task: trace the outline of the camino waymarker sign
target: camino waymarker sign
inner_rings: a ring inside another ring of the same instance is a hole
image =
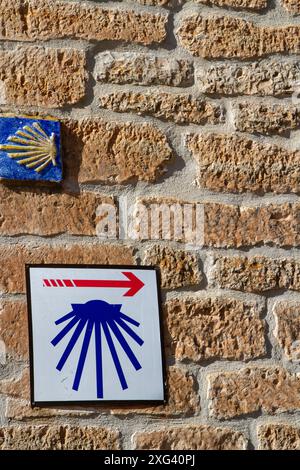
[[[33,405],[73,403],[130,402],[164,402],[164,382],[158,282],[158,271],[152,267],[56,265],[27,265],[26,271],[28,302],[31,372],[31,400]]]

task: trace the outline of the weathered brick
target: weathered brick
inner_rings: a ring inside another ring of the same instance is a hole
[[[66,450],[113,450],[120,450],[120,433],[117,431],[95,426],[65,426],[65,435],[63,447]]]
[[[198,182],[200,186],[217,191],[224,191],[239,192],[250,191],[254,192],[258,191],[284,193],[289,192],[300,192],[300,152],[287,150],[276,145],[264,144],[258,141],[234,135],[214,134],[189,134],[187,138],[187,144],[198,164]],[[252,123],[240,117],[240,130],[248,130]],[[257,122],[261,120],[261,127],[268,126],[267,119],[263,120],[263,115],[255,114],[253,121]],[[243,113],[249,113],[249,109]]]
[[[268,0],[194,0],[196,4],[197,3],[202,3],[212,5],[216,5],[222,7],[244,8],[247,9],[260,10],[266,8]]]
[[[2,380],[0,382],[0,393],[14,398],[20,398],[24,400],[30,400],[30,383],[29,368],[24,369],[20,376],[8,379]]]
[[[293,301],[282,301],[276,303],[274,307],[274,314],[276,318],[276,322],[275,335],[286,356],[290,359],[299,361],[300,357],[300,303]]]
[[[8,6],[7,0],[0,0],[0,16],[2,20],[0,24],[0,39],[27,41],[73,38],[92,40],[121,40],[147,44],[155,43],[163,41],[166,35],[165,27],[168,15],[161,13],[150,13],[145,11],[138,13],[132,10],[127,10],[119,8],[104,8],[99,5],[95,5],[78,2],[67,2],[55,0],[27,0],[25,4],[22,0],[14,0],[14,6]]]
[[[289,258],[270,258],[258,255],[256,256],[215,256],[213,262],[210,284],[215,287],[239,290],[250,292],[264,292],[275,289],[286,289],[300,291],[300,260]]]
[[[260,316],[262,309],[253,303],[248,303],[233,299],[234,298],[200,298],[174,299],[167,302],[165,308],[166,313],[167,335],[172,352],[177,360],[190,360],[196,362],[209,359],[227,359],[244,360],[259,357],[265,354],[264,321],[260,320]]]
[[[199,56],[205,58],[249,58],[262,56],[273,53],[281,53],[285,52],[294,53],[300,53],[300,44],[299,40],[300,28],[298,25],[285,26],[281,27],[266,27],[258,26],[251,22],[229,16],[216,16],[206,17],[199,14],[194,14],[184,18],[177,32],[180,44],[195,56]]]
[[[0,309],[0,339],[4,342],[7,356],[17,360],[28,359],[28,337],[27,314],[27,310],[26,303],[22,301],[1,300]]]
[[[192,85],[194,80],[193,73],[193,66],[192,61],[185,59],[175,58],[164,55],[143,54],[135,52],[104,52],[97,55],[95,74],[96,79],[101,82],[106,82],[120,84],[152,85],[175,86],[183,87]]]
[[[108,183],[120,183],[132,180],[154,181],[159,176],[165,172],[165,164],[170,160],[172,153],[166,137],[158,128],[146,123],[141,124],[108,122],[100,119],[86,119],[79,121],[66,121],[62,127],[63,135],[63,145],[65,153],[65,166],[67,179],[71,180],[78,179],[80,183],[97,182],[102,181]]]
[[[0,73],[1,95],[1,104],[21,105],[32,106],[43,106],[51,108],[56,108],[68,104],[74,104],[81,100],[85,95],[85,89],[87,77],[85,54],[81,51],[70,49],[55,49],[40,47],[22,47],[11,51],[0,51]]]
[[[296,14],[300,14],[300,5],[299,0],[281,0],[281,2],[284,8],[290,12]]]
[[[246,447],[246,441],[242,433],[234,431],[228,428],[221,428],[204,425],[193,425],[191,426],[186,426],[166,428],[150,432],[136,433],[134,436],[134,443],[135,449],[146,450],[146,449],[157,450],[244,450]]]
[[[231,247],[254,246],[260,244],[270,244],[278,246],[298,246],[300,242],[299,220],[300,210],[300,204],[270,204],[258,207],[234,206],[210,203],[205,205],[204,239],[206,246],[223,247]]]
[[[113,200],[109,197],[90,192],[84,192],[77,196],[73,196],[59,192],[55,192],[48,190],[44,190],[14,189],[2,186],[0,189],[0,235],[19,235],[23,234],[50,235],[65,233],[76,235],[95,235],[97,225],[101,218],[96,215],[97,207],[102,203],[113,204]]]
[[[158,6],[163,6],[169,3],[170,0],[129,0],[129,1],[138,3],[143,5]]]
[[[300,128],[300,111],[298,107],[294,106],[275,104],[255,104],[247,102],[239,103],[236,108],[235,125],[236,129],[243,132],[267,134],[285,134],[289,131]]]
[[[175,250],[166,246],[153,245],[154,246],[145,251],[144,262],[147,265],[159,266],[161,275],[161,286],[167,289],[199,284],[203,277],[199,265],[199,260],[194,253],[181,250]]]
[[[261,206],[238,206],[215,203],[197,203],[169,198],[138,198],[136,204],[136,212],[142,215],[136,215],[135,239],[160,239],[173,240],[188,243],[200,243],[205,246],[216,247],[232,247],[253,246],[261,244],[270,244],[280,246],[298,246],[300,241],[299,222],[299,211],[300,207],[299,203],[269,204]]]
[[[257,434],[259,441],[259,450],[300,450],[300,429],[296,427],[286,424],[273,424],[269,423],[271,424],[259,425]]]
[[[160,119],[173,121],[180,124],[189,123],[202,124],[216,124],[224,122],[224,110],[222,106],[213,102],[207,101],[202,98],[195,99],[191,95],[149,91],[144,93],[138,92],[114,92],[100,97],[100,107],[106,108],[116,112],[134,112],[140,115],[148,115],[156,117]]]
[[[121,264],[128,265],[135,264],[133,256],[133,250],[131,247],[109,244],[86,243],[82,244],[76,243],[69,243],[55,244],[45,243],[39,245],[32,242],[25,245],[20,243],[9,245],[0,245],[0,254],[2,261],[0,267],[0,291],[7,293],[21,293],[25,292],[25,272],[24,268],[25,264],[39,264],[43,263],[64,264],[74,264],[74,260],[79,264]]]
[[[198,387],[196,379],[193,374],[184,371],[175,366],[171,366],[168,370],[167,379],[167,404],[163,405],[148,407],[143,406],[137,407],[131,407],[114,408],[110,410],[112,414],[120,415],[141,414],[166,417],[173,416],[190,416],[200,412],[200,401],[198,391]]]
[[[48,426],[44,425],[36,426],[14,426],[2,427],[0,429],[0,450],[62,450],[61,430],[61,426]]]
[[[95,415],[95,410],[81,409],[76,409],[73,407],[68,408],[67,405],[65,408],[41,407],[32,407],[30,401],[12,397],[8,397],[6,403],[5,418],[21,421],[25,421],[32,418],[49,418],[62,416],[71,417],[79,417],[84,418],[89,417]]]
[[[281,412],[298,411],[300,407],[300,378],[299,374],[293,374],[279,367],[248,367],[238,371],[215,374],[209,377],[210,384],[209,397],[211,401],[211,409],[212,413],[215,417],[227,419],[256,412],[262,412],[273,415]]]
[[[99,449],[108,450],[120,450],[119,432],[104,428],[93,426],[63,426],[53,425],[49,426],[41,425],[35,426],[27,425],[25,426],[9,426],[0,428],[0,449],[3,450],[87,450],[95,450]]]
[[[292,95],[295,90],[295,84],[300,82],[300,61],[288,61],[282,62],[269,59],[245,64],[231,64],[231,63],[215,65],[211,65],[207,67],[199,67],[196,72],[197,81],[197,85],[200,92],[208,94],[233,95],[243,94],[244,95],[273,96]]]

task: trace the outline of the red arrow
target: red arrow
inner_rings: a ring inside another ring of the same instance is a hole
[[[43,279],[44,287],[95,287],[118,288],[125,288],[130,289],[125,292],[124,296],[133,296],[145,285],[134,273],[130,272],[121,272],[126,276],[128,280],[96,280],[58,279]]]

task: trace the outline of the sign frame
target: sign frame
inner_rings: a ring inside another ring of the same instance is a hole
[[[30,379],[30,399],[31,407],[36,407],[79,406],[94,406],[106,407],[110,405],[128,408],[129,405],[143,405],[147,406],[164,405],[168,404],[167,387],[166,360],[164,352],[164,341],[163,318],[161,288],[161,276],[159,266],[133,265],[115,265],[93,264],[78,264],[44,263],[25,263],[25,270],[27,307],[28,333],[29,359]],[[113,400],[109,399],[95,400],[59,401],[36,401],[34,398],[34,357],[32,311],[30,281],[30,268],[52,268],[85,269],[113,269],[124,270],[122,269],[150,270],[154,271],[156,276],[156,281],[158,304],[160,343],[161,347],[160,349],[162,369],[163,393],[163,399],[159,400],[149,400],[145,399],[137,400]]]

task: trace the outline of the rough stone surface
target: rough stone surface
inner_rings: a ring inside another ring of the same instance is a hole
[[[167,403],[163,405],[148,407],[143,406],[137,407],[130,406],[130,407],[115,408],[111,409],[112,414],[121,415],[142,414],[165,417],[178,416],[191,416],[200,412],[200,402],[197,383],[196,379],[194,375],[175,366],[171,366],[168,370],[167,377]]]
[[[5,343],[6,354],[8,358],[12,357],[16,360],[28,359],[28,337],[27,314],[27,310],[26,303],[21,301],[17,301],[3,300],[2,298],[0,305],[0,339]]]
[[[289,258],[269,258],[265,256],[219,256],[215,255],[213,265],[210,283],[216,287],[260,293],[276,289],[286,289],[300,291],[300,260]]]
[[[54,418],[58,417],[77,418],[86,418],[91,417],[97,413],[91,410],[85,409],[84,408],[80,409],[75,408],[71,405],[70,407],[59,408],[47,407],[32,407],[29,400],[20,399],[12,397],[8,397],[6,401],[6,405],[5,416],[8,420],[27,421],[31,419],[38,418]]]
[[[283,193],[300,191],[300,152],[287,150],[276,145],[264,144],[258,141],[234,135],[202,134],[192,134],[187,137],[187,144],[198,164],[199,171],[198,176],[198,182],[200,186],[217,191],[241,192],[248,191],[257,192],[261,191]],[[247,131],[253,130],[259,121],[262,127],[270,128],[272,125],[267,118],[250,108],[245,109],[239,117],[238,127],[243,127]],[[245,119],[245,115],[251,113],[252,122]],[[279,119],[284,119],[284,115],[278,112]],[[275,127],[276,116],[272,127]],[[285,127],[279,127],[283,131]]]
[[[197,3],[202,3],[210,5],[216,5],[222,7],[228,7],[255,10],[259,10],[263,9],[267,7],[268,0],[193,0]]]
[[[261,425],[258,428],[259,450],[300,450],[300,429],[296,427],[286,424],[273,424],[269,424]]]
[[[218,104],[204,100],[202,98],[194,99],[191,95],[185,94],[180,94],[157,92],[150,92],[145,93],[137,92],[114,92],[100,97],[100,106],[107,109],[118,112],[134,112],[140,115],[150,115],[165,120],[173,121],[180,124],[191,123],[203,125],[206,124],[217,124],[224,121],[224,109]]]
[[[297,361],[300,359],[300,303],[291,301],[280,301],[275,304],[274,309],[274,314],[276,318],[276,324],[275,335],[286,356],[290,359]]]
[[[235,126],[238,131],[251,133],[272,134],[284,135],[289,131],[300,128],[300,108],[293,106],[274,104],[269,105],[261,104],[252,104],[247,102],[243,103],[239,103],[236,110]]]
[[[126,246],[109,244],[105,245],[88,243],[81,244],[77,243],[68,243],[56,244],[44,243],[40,245],[33,243],[25,245],[24,244],[0,245],[0,255],[2,261],[0,267],[0,291],[6,293],[21,293],[25,292],[25,275],[24,268],[25,264],[39,264],[43,263],[70,264],[121,264],[128,265],[135,264],[132,248]]]
[[[262,56],[273,53],[300,53],[300,48],[299,39],[300,26],[267,27],[257,26],[253,23],[245,20],[228,16],[216,16],[206,17],[199,14],[194,14],[183,19],[177,32],[180,44],[195,56],[199,56],[205,58],[239,58],[244,59]]]
[[[65,438],[63,448],[67,450],[120,450],[119,432],[115,431],[104,428],[99,428],[95,426],[88,426],[84,427],[74,426],[66,426],[65,431]]]
[[[220,428],[203,425],[196,425],[192,426],[187,426],[168,428],[164,428],[157,431],[138,433],[134,436],[134,444],[136,449],[145,450],[151,449],[156,450],[244,450],[246,447],[246,441],[242,433],[234,431],[228,428]]]
[[[25,368],[20,376],[15,377],[11,379],[0,380],[0,393],[14,398],[20,398],[24,400],[30,400],[30,382],[29,367]]]
[[[68,104],[74,104],[81,100],[85,95],[85,91],[87,78],[85,53],[72,49],[59,49],[39,47],[21,47],[11,51],[0,51],[0,73],[1,95],[1,104],[7,104],[33,106],[42,106],[52,108],[56,108]]]
[[[96,193],[90,192],[82,192],[79,197],[48,190],[13,189],[2,186],[0,189],[0,235],[20,235],[24,234],[47,235],[51,235],[65,233],[76,235],[96,235],[96,228],[101,219],[96,214],[97,207],[102,203],[113,205],[113,200],[106,196],[102,196]]]
[[[160,267],[161,281],[161,286],[167,289],[199,284],[203,277],[199,265],[199,260],[196,255],[191,252],[181,250],[177,250],[164,246],[155,245],[147,250],[144,257],[144,263],[147,265],[152,265]]]
[[[284,8],[290,12],[296,14],[300,14],[300,5],[299,0],[281,0],[281,2]]]
[[[204,238],[204,242],[207,246],[222,247],[232,247],[253,246],[261,244],[269,244],[279,246],[299,246],[300,239],[299,224],[299,214],[300,206],[298,203],[292,204],[270,204],[258,207],[252,207],[215,204],[205,204]]]
[[[171,157],[171,149],[164,134],[154,126],[146,123],[141,124],[108,122],[98,119],[89,119],[85,120],[64,122],[63,130],[63,144],[65,152],[65,164],[67,177],[71,179],[78,179],[80,183],[100,182],[112,183],[116,182],[121,183],[133,180],[153,181],[165,171],[165,165]]]
[[[106,52],[98,54],[97,58],[95,74],[97,80],[101,82],[106,82],[118,84],[157,85],[182,87],[192,85],[194,80],[193,73],[193,65],[190,60],[173,58],[165,55],[144,54],[132,52]]]
[[[295,84],[300,82],[300,61],[288,61],[282,62],[274,60],[268,59],[245,64],[235,64],[227,63],[225,64],[211,65],[205,68],[200,66],[196,71],[197,83],[198,90],[203,93],[211,94],[232,95],[245,94],[243,95],[274,96],[292,95],[295,90]]]
[[[157,43],[163,41],[166,35],[165,27],[168,15],[160,13],[151,13],[144,11],[139,13],[134,11],[116,8],[104,8],[99,5],[79,2],[67,2],[55,0],[27,0],[24,5],[23,0],[14,0],[13,5],[8,5],[6,0],[0,0],[0,11],[2,20],[0,24],[0,39],[6,39],[24,41],[59,39],[81,39],[102,41],[103,40],[120,40],[145,44]]]
[[[215,203],[197,203],[169,198],[138,198],[136,202],[136,211],[140,214],[136,217],[143,221],[136,224],[135,235],[136,239],[160,239],[166,237],[175,241],[200,244],[211,247],[233,247],[254,246],[262,244],[278,246],[298,246],[300,241],[299,224],[299,211],[300,205],[296,203],[274,204],[266,204],[262,206],[239,206]],[[189,224],[180,223],[181,217],[185,217]],[[195,224],[200,224],[195,229]]]
[[[120,450],[119,432],[93,426],[86,426],[82,427],[72,426],[61,426],[53,425],[49,426],[43,425],[35,426],[27,425],[22,427],[16,426],[9,426],[0,428],[0,449],[3,450],[93,450],[101,449],[106,450]]]
[[[264,322],[260,319],[261,309],[257,305],[233,299],[219,297],[221,298],[190,298],[183,300],[177,299],[168,301],[165,308],[167,329],[171,349],[177,360],[190,360],[194,362],[210,359],[226,359],[245,360],[265,355]]]
[[[211,401],[211,410],[213,415],[219,418],[228,419],[257,412],[263,412],[272,415],[283,412],[292,411],[298,411],[300,407],[300,379],[299,375],[290,373],[286,370],[279,367],[249,367],[233,372],[227,372],[211,375],[209,379],[210,383],[209,397]]]

